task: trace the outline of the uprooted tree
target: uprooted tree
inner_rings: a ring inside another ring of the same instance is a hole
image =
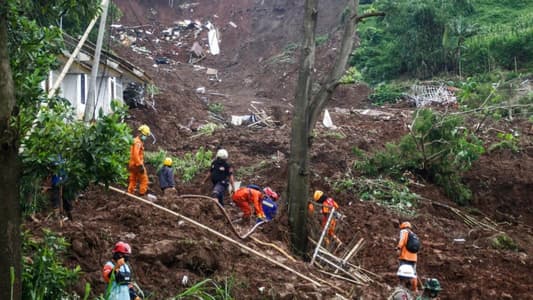
[[[294,104],[294,116],[292,121],[288,184],[287,194],[289,206],[289,216],[291,247],[294,253],[300,256],[305,255],[308,243],[307,226],[307,201],[309,194],[309,150],[312,142],[311,137],[314,126],[320,114],[324,109],[334,91],[345,72],[348,59],[353,49],[358,21],[368,17],[385,15],[377,12],[357,16],[358,0],[349,0],[345,12],[349,18],[345,18],[344,25],[344,31],[340,51],[332,69],[318,92],[313,93],[312,88],[314,84],[313,72],[315,59],[315,41],[318,10],[318,0],[306,0],[303,27],[304,34],[300,59],[299,74]]]

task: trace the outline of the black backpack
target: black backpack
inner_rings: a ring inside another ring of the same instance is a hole
[[[421,246],[420,240],[416,234],[410,231],[408,231],[408,237],[406,247],[409,252],[413,253],[417,253],[419,250]]]

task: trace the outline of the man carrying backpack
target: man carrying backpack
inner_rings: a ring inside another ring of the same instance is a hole
[[[399,252],[399,263],[400,267],[403,265],[411,265],[414,271],[414,276],[411,280],[411,287],[414,292],[417,292],[417,281],[416,273],[417,253],[420,247],[420,242],[417,237],[411,229],[412,227],[410,222],[404,222],[400,224],[400,229],[399,241],[396,248]]]

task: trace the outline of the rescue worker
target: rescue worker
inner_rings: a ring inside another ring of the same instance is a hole
[[[337,203],[333,198],[329,197],[322,191],[316,190],[313,195],[313,200],[322,205],[321,211],[322,215],[321,222],[322,228],[324,228],[326,224],[329,217],[330,211],[331,213],[332,208],[338,209],[339,207]],[[335,235],[336,221],[337,216],[340,216],[340,214],[335,214],[334,218],[330,222],[329,227],[327,231],[327,236],[325,239],[326,245],[329,245],[330,242],[328,237],[331,237],[337,244],[337,248],[342,245],[342,241]],[[310,213],[314,212],[314,206],[311,202],[308,207]]]
[[[131,146],[130,151],[130,158],[128,166],[129,168],[129,178],[128,193],[134,194],[136,189],[137,183],[139,180],[139,195],[143,196],[147,193],[148,185],[148,177],[147,172],[144,165],[144,142],[150,134],[150,128],[146,125],[141,125],[138,129],[139,134],[135,137]]]
[[[216,158],[211,164],[209,172],[205,178],[204,184],[210,177],[213,185],[213,188],[211,196],[218,199],[220,205],[224,206],[224,196],[225,192],[230,184],[231,184],[232,191],[235,191],[234,179],[233,174],[233,169],[227,161],[228,157],[228,152],[224,149],[219,149],[216,154]]]
[[[174,170],[172,167],[173,160],[169,157],[166,157],[163,162],[163,167],[159,170],[158,175],[159,183],[161,190],[162,190],[164,195],[168,194],[171,191],[175,193],[176,191],[175,187],[174,174]]]
[[[232,195],[232,199],[235,203],[241,210],[243,214],[242,218],[245,223],[250,221],[251,213],[251,209],[250,204],[253,204],[257,218],[257,221],[266,221],[266,217],[262,207],[262,202],[264,195],[262,191],[258,188],[249,186],[240,188]]]
[[[417,284],[418,280],[416,276],[417,253],[410,252],[407,248],[408,237],[412,227],[410,222],[402,222],[399,227],[400,227],[399,241],[396,247],[397,251],[399,251],[399,263],[400,267],[403,265],[407,265],[411,266],[414,272],[414,276],[411,280],[411,287],[413,291],[417,292]]]
[[[262,208],[265,215],[267,221],[271,221],[275,216],[277,212],[278,206],[277,202],[280,196],[269,187],[265,187],[263,190],[264,196],[262,202]]]
[[[405,264],[399,266],[397,273],[399,280],[399,284],[388,299],[389,300],[414,300],[415,298],[411,292],[412,278],[416,279],[415,271],[411,265]]]
[[[68,177],[64,166],[66,162],[59,154],[52,164],[52,168],[57,170],[53,174],[46,178],[43,188],[43,192],[49,192],[51,202],[54,210],[54,214],[62,220],[63,220],[62,214],[66,214],[66,219],[72,221],[72,201],[75,197],[75,194],[67,183]]]
[[[108,300],[139,300],[141,299],[136,293],[132,283],[132,272],[128,264],[131,253],[131,248],[129,244],[119,241],[115,245],[112,251],[113,255],[112,260],[107,262],[103,267],[102,274],[104,281],[111,286],[107,289],[109,293],[106,298]]]

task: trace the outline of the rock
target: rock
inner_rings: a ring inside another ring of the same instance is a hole
[[[87,250],[85,246],[84,248],[84,243],[81,241],[77,239],[75,240],[73,240],[71,244],[72,246],[73,251],[80,256],[83,257],[87,256]]]
[[[504,292],[502,292],[501,297],[501,299],[513,299],[512,295],[508,294]]]
[[[168,264],[172,262],[174,258],[178,253],[178,242],[173,240],[163,240],[150,244],[146,244],[141,250],[139,254],[140,258],[148,259],[149,260],[160,261],[164,264]]]

